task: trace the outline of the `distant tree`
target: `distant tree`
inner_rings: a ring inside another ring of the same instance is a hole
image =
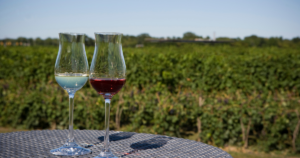
[[[219,37],[215,39],[218,41],[232,41],[234,40],[228,37]]]
[[[44,45],[49,46],[51,46],[56,45],[51,38],[48,38],[44,40]]]
[[[30,45],[31,46],[35,45],[34,44],[34,41],[31,37],[30,39],[29,37],[28,42]]]
[[[295,43],[299,43],[300,41],[300,37],[296,37],[291,40]]]
[[[242,41],[242,39],[238,37],[234,39],[236,40],[234,41]]]
[[[59,44],[59,39],[58,38],[54,38],[53,37],[52,42],[54,46],[58,46]]]
[[[183,39],[189,39],[202,38],[202,36],[199,36],[192,32],[187,32],[183,34]]]
[[[122,46],[125,47],[135,47],[137,43],[137,39],[136,36],[128,35],[123,35],[122,40]]]
[[[39,45],[38,46],[44,45],[44,41],[40,38],[39,37],[35,39],[35,45]]]
[[[265,45],[266,42],[264,38],[259,37],[255,35],[252,35],[244,38],[244,42],[248,43],[250,46],[261,46]]]
[[[18,37],[16,41],[19,42],[28,42],[28,39],[24,37],[19,37],[19,39]]]
[[[282,37],[277,38],[279,37],[272,37],[266,40],[266,45],[271,46],[278,46],[280,43],[281,42],[283,41]]]
[[[86,35],[85,36],[85,45],[88,46],[94,46],[95,44],[95,40]]]
[[[145,38],[151,38],[151,36],[147,33],[143,33],[137,36],[137,43],[140,44],[144,43]]]

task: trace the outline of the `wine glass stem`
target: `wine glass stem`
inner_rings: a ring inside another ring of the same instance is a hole
[[[74,137],[73,124],[73,119],[74,103],[74,97],[75,93],[69,93],[69,131],[68,138],[68,142],[72,142],[74,141]]]
[[[111,99],[105,99],[105,130],[104,145],[104,150],[108,152],[109,150],[109,126],[110,110],[110,105]]]

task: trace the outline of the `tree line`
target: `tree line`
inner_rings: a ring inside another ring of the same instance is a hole
[[[226,41],[230,41],[232,45],[253,46],[261,47],[264,46],[277,46],[282,47],[286,46],[287,47],[289,46],[300,45],[300,37],[296,37],[291,39],[284,39],[281,37],[274,37],[266,38],[255,35],[251,35],[244,38],[245,39],[235,38],[223,37],[219,37],[215,39],[210,39],[209,35],[208,37],[203,37],[192,32],[185,32],[182,37],[167,37],[167,39],[173,39],[178,40],[182,39],[189,40],[200,39],[207,40]],[[0,40],[0,45],[5,46],[58,46],[59,44],[59,39],[57,38],[50,38],[50,37],[45,39],[37,38],[32,38],[20,37],[16,39],[7,38],[3,39]],[[147,33],[143,33],[136,36],[130,35],[123,35],[122,40],[122,41],[123,46],[136,46],[136,44],[143,44],[145,43],[145,39],[149,38],[153,38],[160,39],[165,37],[153,37],[151,36]],[[85,38],[85,45],[88,46],[94,46],[94,39],[86,35]]]

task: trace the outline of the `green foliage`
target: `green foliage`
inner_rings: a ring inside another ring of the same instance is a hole
[[[300,61],[300,53],[298,48],[258,47],[235,47],[228,45],[215,45],[178,44],[176,45],[147,45],[143,48],[137,48],[123,47],[124,54],[127,67],[127,79],[125,87],[112,99],[111,116],[111,128],[117,129],[124,127],[131,131],[161,134],[179,137],[185,137],[188,131],[198,132],[200,141],[219,146],[230,144],[239,145],[258,145],[264,151],[292,149],[293,134],[299,119]],[[31,129],[63,129],[67,127],[68,121],[68,95],[56,82],[54,76],[54,68],[58,47],[0,47],[0,126],[20,127]],[[74,126],[79,129],[102,129],[104,121],[104,101],[88,83],[75,94]],[[91,62],[94,47],[86,47],[88,61]],[[295,138],[296,151],[300,152],[300,136]],[[249,125],[248,139],[244,139],[245,134]]]
[[[147,38],[148,38],[152,37],[147,33],[143,33],[141,34],[136,37],[137,41],[137,44],[141,44],[145,42],[143,41]],[[125,39],[126,39],[126,38],[125,37]]]
[[[202,38],[202,36],[199,36],[192,32],[187,32],[183,34],[183,39],[190,39],[194,40],[196,38]]]

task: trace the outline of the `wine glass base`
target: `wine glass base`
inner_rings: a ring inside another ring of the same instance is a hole
[[[72,143],[67,143],[65,144],[61,147],[56,149],[50,150],[50,154],[51,153],[55,155],[62,156],[72,156],[83,155],[91,153],[91,150],[81,147],[74,142]]]
[[[104,151],[104,149],[102,149],[102,150],[98,156],[94,157],[95,158],[116,158],[118,157],[114,156],[112,152],[108,149],[108,151]]]

